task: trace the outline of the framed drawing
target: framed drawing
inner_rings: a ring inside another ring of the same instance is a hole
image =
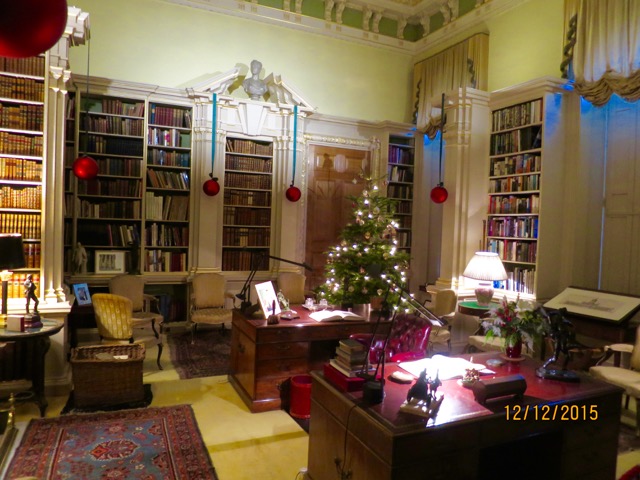
[[[125,273],[125,251],[105,250],[95,250],[95,273]]]
[[[280,313],[281,309],[271,280],[266,282],[260,283],[255,285],[256,292],[263,312],[266,320],[271,315],[276,315]]]
[[[85,282],[80,284],[74,284],[73,287],[75,297],[78,305],[88,305],[92,304],[92,302],[88,286]]]
[[[640,297],[631,296],[595,290],[584,289],[573,287],[567,287],[564,291],[543,305],[546,308],[555,309],[566,308],[569,313],[584,316],[596,318],[601,320],[620,323],[630,318],[640,307]]]

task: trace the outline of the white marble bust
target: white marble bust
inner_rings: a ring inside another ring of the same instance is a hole
[[[250,65],[251,72],[252,76],[245,79],[242,85],[245,91],[252,100],[259,100],[267,91],[267,86],[265,82],[258,77],[262,69],[262,63],[257,60],[253,60]]]

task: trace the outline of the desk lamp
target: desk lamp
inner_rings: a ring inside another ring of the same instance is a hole
[[[11,270],[26,267],[22,239],[21,234],[0,234],[0,278],[2,282],[2,299],[0,321],[0,328],[6,327],[6,318],[8,311],[7,305],[8,287],[8,282],[11,278],[12,274]]]
[[[488,306],[492,300],[494,292],[493,285],[493,281],[506,280],[507,274],[500,258],[498,254],[493,252],[480,251],[475,253],[464,271],[463,276],[472,279],[478,280],[481,282],[475,290],[476,297],[478,305],[483,306]]]

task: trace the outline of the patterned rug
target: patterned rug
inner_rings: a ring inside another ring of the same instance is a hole
[[[231,333],[228,329],[223,331],[217,328],[212,330],[203,329],[196,332],[195,343],[191,345],[191,332],[167,335],[172,364],[179,375],[181,379],[195,378],[228,374],[229,365]]]
[[[636,450],[640,450],[640,437],[636,436],[635,432],[635,428],[625,424],[621,422],[620,426],[618,442],[618,454],[622,454],[631,451]]]
[[[91,414],[66,415],[50,418],[42,418],[31,420],[8,468],[8,479],[30,476],[43,480],[72,479],[100,480],[104,479],[141,480],[155,479],[172,480],[217,480],[216,474],[198,428],[191,405],[180,405],[172,407],[160,407]]]

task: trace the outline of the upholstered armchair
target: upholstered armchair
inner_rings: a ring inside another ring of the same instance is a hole
[[[132,315],[133,311],[133,303],[129,298],[119,295],[103,293],[97,293],[92,295],[92,300],[96,322],[100,338],[103,343],[134,343],[134,338],[133,319]],[[157,364],[159,369],[162,369],[160,361],[163,348],[162,342],[158,342],[158,347]]]
[[[436,345],[446,345],[450,353],[451,349],[451,321],[455,313],[457,305],[457,295],[454,289],[445,289],[432,292],[432,302],[425,305],[434,315],[440,319],[440,324],[434,324],[429,339],[430,348]]]
[[[158,311],[158,301],[156,297],[144,293],[145,280],[141,276],[126,274],[113,276],[109,282],[109,292],[113,294],[123,296],[129,298],[132,302],[132,319],[134,328],[143,327],[149,323],[156,338],[159,339],[158,331],[156,328],[156,321],[161,325],[163,318],[162,314]]]
[[[306,278],[304,274],[293,272],[283,272],[278,275],[277,284],[277,290],[282,291],[284,297],[288,300],[291,305],[296,304],[304,304],[307,297],[309,296],[313,296],[313,292],[307,292],[305,289]]]
[[[429,339],[432,328],[432,324],[429,320],[413,314],[397,314],[390,333],[386,349],[385,362],[391,362],[396,363],[426,358]],[[377,364],[384,350],[386,335],[378,334],[354,334],[349,337],[356,340],[367,346],[371,345],[369,359],[371,364]]]
[[[197,326],[201,324],[218,325],[224,330],[226,322],[230,322],[232,318],[232,309],[226,308],[225,303],[227,299],[235,300],[234,295],[226,291],[226,281],[225,277],[217,273],[203,273],[195,275],[192,281],[190,320],[192,336],[192,343],[194,343]]]

